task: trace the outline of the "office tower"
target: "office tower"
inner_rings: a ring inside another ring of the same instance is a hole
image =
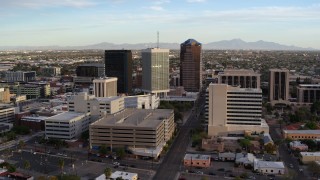
[[[244,88],[235,87],[225,84],[210,84],[208,90],[209,88],[209,107],[208,130],[208,136],[216,136],[230,134],[244,134],[245,131],[257,132],[259,133],[263,131],[267,133],[269,131],[267,126],[265,122],[261,119],[262,107],[262,89]]]
[[[274,105],[278,103],[286,104],[288,103],[289,95],[289,70],[287,69],[270,69],[269,72],[269,101],[270,101],[272,105]]]
[[[142,51],[142,89],[144,92],[157,94],[157,95],[161,97],[166,96],[167,92],[169,92],[169,49],[152,48],[150,49],[146,49]]]
[[[5,74],[5,80],[8,82],[31,82],[36,80],[36,72],[34,71],[25,72],[23,71],[15,71],[17,72],[11,71],[7,71]]]
[[[180,45],[180,80],[181,86],[183,86],[186,91],[191,92],[199,92],[202,86],[202,69],[201,48],[202,44],[193,39],[189,39]]]
[[[100,63],[86,63],[78,66],[77,65],[76,72],[77,77],[74,77],[74,83],[78,85],[86,85],[88,86],[92,84],[93,79],[101,77],[105,77],[105,65]]]
[[[102,78],[94,79],[93,82],[94,86],[93,89],[95,97],[104,97],[117,96],[117,78],[113,77],[106,77]]]
[[[118,93],[130,93],[132,90],[132,54],[131,50],[106,50],[105,53],[105,72],[106,76],[111,77],[116,77],[118,78],[117,85],[117,89]]]
[[[314,103],[312,102],[320,101],[320,84],[300,84],[297,88],[297,102],[300,103]]]
[[[221,84],[227,84],[233,86],[240,86],[240,88],[260,88],[260,74],[256,73],[252,70],[240,69],[227,69],[222,72],[218,73],[218,83]]]
[[[105,65],[100,63],[85,63],[87,64],[82,64],[78,66],[77,66],[76,70],[76,74],[77,76],[88,77],[104,77],[105,75]]]

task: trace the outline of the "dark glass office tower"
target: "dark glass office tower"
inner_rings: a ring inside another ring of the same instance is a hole
[[[132,54],[131,50],[106,50],[105,53],[105,73],[107,77],[116,77],[118,78],[117,85],[117,92],[120,93],[131,93],[132,89]]]
[[[202,68],[201,63],[202,65],[201,50],[201,43],[200,43],[193,39],[188,39],[188,40],[181,44],[180,53],[180,80],[181,86],[183,86],[186,91],[191,92],[199,92],[201,88],[202,84]]]

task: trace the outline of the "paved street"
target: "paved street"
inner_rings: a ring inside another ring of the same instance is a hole
[[[293,155],[289,154],[289,152],[287,147],[285,143],[281,143],[283,144],[280,144],[278,149],[279,151],[279,155],[281,159],[284,163],[285,165],[292,174],[293,172],[294,178],[295,179],[310,179],[310,176],[307,170],[304,166],[299,165],[299,163],[298,161]],[[282,139],[281,134],[281,132],[278,124],[273,124],[271,125],[270,126],[270,134],[273,140],[274,139]],[[289,168],[289,164],[291,164],[293,165],[293,169]],[[305,170],[303,172],[299,172],[300,167],[301,168]],[[289,173],[288,171],[285,173]]]
[[[199,109],[199,111],[195,110],[197,111],[192,112],[187,121],[180,129],[179,133],[164,159],[162,163],[158,169],[153,179],[155,180],[174,179],[176,178],[178,172],[181,170],[182,166],[183,157],[184,157],[187,147],[190,141],[190,130],[196,127],[200,123],[197,117],[198,117],[200,112],[203,109],[204,105],[205,99],[206,98],[203,97],[199,98],[199,100],[198,105],[194,105]]]

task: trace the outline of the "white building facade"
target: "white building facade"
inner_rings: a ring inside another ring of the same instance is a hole
[[[47,118],[45,122],[45,134],[46,138],[51,138],[65,140],[69,140],[76,139],[80,137],[81,133],[86,131],[89,127],[90,121],[90,113],[83,113],[69,112],[65,112],[60,114]]]

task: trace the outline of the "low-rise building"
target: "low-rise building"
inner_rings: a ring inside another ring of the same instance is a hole
[[[254,161],[256,158],[253,154],[249,153],[236,153],[236,158],[235,163],[239,165],[242,165],[246,167],[250,166],[253,167],[254,163]]]
[[[293,140],[308,139],[320,139],[320,130],[283,130],[283,134],[284,138],[288,138]]]
[[[235,153],[230,152],[227,152],[223,153],[219,153],[218,158],[219,156],[219,160],[224,161],[235,161],[236,155]]]
[[[125,107],[125,108],[129,108],[146,109],[157,109],[160,103],[160,98],[157,96],[153,94],[149,94],[145,95],[129,96],[124,97]]]
[[[101,118],[90,125],[90,148],[94,150],[99,149],[100,146],[104,145],[111,148],[122,147],[126,147],[131,149],[135,153],[135,148],[145,148],[146,150],[153,149],[149,151],[145,151],[145,156],[158,157],[165,143],[172,138],[175,127],[174,120],[174,113],[172,109],[157,109],[153,110],[141,109],[125,109],[125,110],[115,114]]]
[[[80,93],[78,94],[70,97],[68,101],[68,107],[69,111],[76,112],[86,113],[90,112],[93,120],[95,120],[100,117],[100,118],[105,116],[106,115],[114,114],[123,110],[124,110],[124,98],[122,97],[117,96],[107,97],[96,97],[93,95],[89,95],[86,93]]]
[[[90,113],[83,113],[69,112],[65,112],[48,118],[45,122],[45,136],[48,138],[52,138],[66,140],[76,139],[76,138],[80,137],[81,133],[87,130],[88,130],[89,125],[90,121]]]
[[[10,97],[13,95],[9,93],[11,92],[10,91],[8,87],[4,87],[6,88],[0,88],[0,103],[10,103]]]
[[[257,172],[264,174],[284,174],[285,170],[285,167],[283,162],[268,161],[256,160],[258,159],[254,160],[254,170]]]
[[[17,112],[16,108],[12,107],[13,106],[4,105],[0,105],[0,123],[13,123],[15,119],[15,113]]]
[[[0,123],[0,135],[5,133],[11,130],[13,126],[13,124],[11,123]]]
[[[242,139],[238,137],[218,137],[220,138],[214,137],[213,137],[206,139],[207,138],[202,139],[202,148],[208,151],[212,151],[223,152],[228,151],[235,152],[237,148],[238,149],[241,148],[238,142],[237,143],[238,139]]]
[[[299,141],[293,141],[289,143],[290,147],[291,150],[302,151],[308,151],[308,147],[307,145],[302,143]]]
[[[33,114],[34,115],[27,116],[23,116],[20,121],[20,125],[21,125],[25,126],[34,131],[44,131],[45,129],[45,122],[47,118],[48,120],[48,117],[44,116],[40,116]]]
[[[305,164],[315,161],[320,161],[320,152],[300,152],[300,158],[301,162]]]
[[[198,167],[205,168],[210,167],[211,163],[211,156],[209,155],[192,154],[191,154],[186,154],[184,158],[184,166],[193,167]]]
[[[274,143],[269,133],[265,133],[263,136],[263,139],[264,145],[270,144],[274,144]]]
[[[111,174],[110,180],[116,180],[116,179],[121,177],[124,180],[136,180],[138,179],[138,175],[137,173],[133,173],[121,171],[115,171],[115,172]]]

